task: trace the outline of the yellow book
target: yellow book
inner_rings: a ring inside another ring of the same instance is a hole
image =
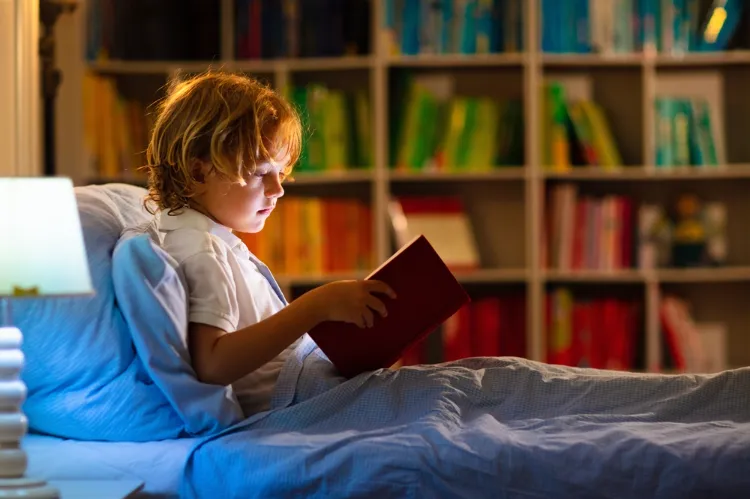
[[[591,124],[592,137],[594,145],[599,157],[600,163],[604,168],[612,168],[622,166],[623,162],[610,128],[608,124],[602,108],[596,103],[588,101],[581,102],[582,109]]]
[[[570,159],[570,146],[566,124],[566,106],[563,86],[558,83],[553,82],[549,84],[546,94],[548,101],[549,136],[548,136],[550,151],[550,162],[547,164],[552,167],[553,171],[567,171],[571,168]]]

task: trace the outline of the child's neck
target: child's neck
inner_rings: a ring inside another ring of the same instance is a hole
[[[223,226],[223,224],[219,221],[203,206],[199,203],[191,199],[188,203],[188,207],[202,214],[210,219],[216,223]]]

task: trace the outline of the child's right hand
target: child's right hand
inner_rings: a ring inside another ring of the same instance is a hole
[[[374,311],[385,317],[387,313],[386,306],[374,293],[381,293],[395,300],[396,294],[388,285],[381,281],[371,280],[348,280],[329,283],[314,290],[316,301],[323,315],[323,320],[353,323],[360,327],[372,327],[374,320]]]

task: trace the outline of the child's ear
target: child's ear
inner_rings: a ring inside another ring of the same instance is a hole
[[[210,163],[202,160],[195,160],[191,166],[191,175],[198,183],[205,184],[207,178],[211,169]]]

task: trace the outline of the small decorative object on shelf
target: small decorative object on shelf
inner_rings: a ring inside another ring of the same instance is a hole
[[[690,194],[682,194],[678,200],[676,207],[676,216],[672,248],[672,264],[676,267],[698,267],[705,265],[706,245],[706,233],[701,216],[701,203],[697,196]]]

